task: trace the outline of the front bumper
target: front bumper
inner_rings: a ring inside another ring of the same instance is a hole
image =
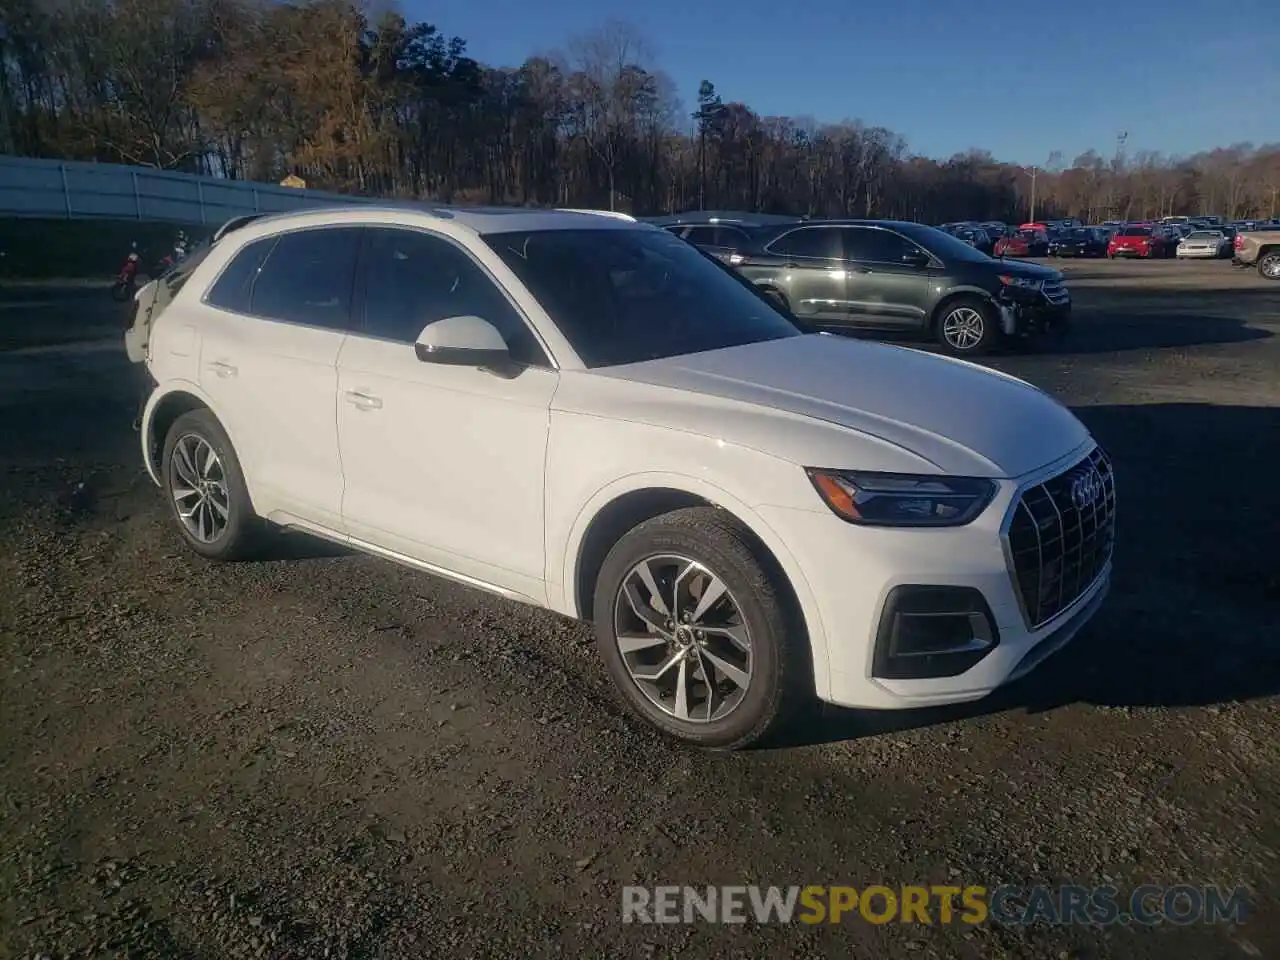
[[[826,683],[819,683],[819,695],[829,703],[852,708],[897,709],[973,701],[1024,675],[1072,639],[1098,609],[1110,586],[1111,561],[1073,603],[1038,628],[1028,626],[1004,552],[1000,529],[1025,484],[1060,473],[1071,460],[1065,458],[1051,468],[1019,481],[1001,481],[1001,491],[983,516],[964,528],[916,530],[853,527],[832,515],[781,507],[761,508],[766,522],[784,534],[811,590],[826,640]],[[883,668],[885,622],[893,613],[895,595],[919,587],[958,588],[979,594],[996,636],[996,642],[965,669],[932,671],[946,675],[912,676]]]
[[[1065,290],[1059,299],[1050,299],[1042,292],[1004,292],[996,300],[1001,312],[1002,327],[1005,334],[1011,337],[1023,337],[1036,336],[1069,326],[1072,312],[1072,302]]]

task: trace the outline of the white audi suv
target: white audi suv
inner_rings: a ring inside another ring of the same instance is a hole
[[[1026,382],[970,364],[910,349],[805,332],[748,282],[683,240],[648,224],[583,212],[361,205],[261,217],[239,225],[139,292],[126,342],[132,359],[146,363],[153,387],[141,417],[142,455],[188,545],[210,560],[248,557],[271,526],[302,530],[427,572],[594,623],[600,654],[625,703],[669,734],[706,747],[735,748],[758,741],[813,699],[859,708],[905,708],[977,699],[1030,669],[1069,640],[1097,609],[1110,583],[1116,492],[1110,460],[1066,407]]]

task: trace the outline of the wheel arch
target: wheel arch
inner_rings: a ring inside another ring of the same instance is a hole
[[[197,384],[184,381],[156,390],[148,400],[141,424],[140,435],[145,467],[153,482],[160,486],[164,486],[159,459],[168,430],[176,419],[187,412],[200,409],[208,410],[227,434],[239,457],[241,449],[234,434],[210,397]],[[246,471],[245,482],[249,488],[249,479]],[[250,499],[252,503],[252,490],[250,486]],[[241,457],[242,470],[244,465]]]
[[[816,602],[798,563],[777,534],[756,512],[726,491],[695,477],[663,475],[639,475],[622,479],[600,490],[580,511],[567,545],[563,577],[565,614],[589,620],[593,612],[595,582],[606,555],[624,534],[646,520],[683,507],[704,506],[725,511],[747,534],[767,571],[775,578],[806,634],[816,694],[821,698],[829,689],[829,669],[825,633]]]
[[[929,331],[936,331],[938,324],[946,309],[956,302],[963,299],[978,299],[998,310],[999,306],[994,297],[987,291],[977,287],[964,287],[950,292],[937,302],[929,316],[927,324]]]

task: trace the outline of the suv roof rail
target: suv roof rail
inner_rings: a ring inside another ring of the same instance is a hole
[[[557,208],[557,212],[563,212],[598,215],[630,222],[639,222],[635,217],[628,214],[617,211],[609,211],[597,209],[573,208]]]

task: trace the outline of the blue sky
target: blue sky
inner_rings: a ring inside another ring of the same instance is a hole
[[[1127,131],[1129,154],[1145,149],[1181,154],[1235,142],[1280,142],[1280,29],[1271,0],[837,0],[541,0],[399,0],[406,18],[434,23],[444,34],[463,36],[473,57],[492,65],[517,65],[532,53],[564,49],[567,40],[615,17],[635,25],[654,47],[655,65],[673,77],[687,114],[702,78],[713,81],[725,100],[741,100],[762,114],[810,115],[826,123],[852,117],[891,128],[907,138],[910,150],[939,158],[974,147],[989,149],[998,159],[1028,164],[1044,163],[1051,151],[1061,151],[1066,162],[1092,146],[1109,155],[1120,131]]]

